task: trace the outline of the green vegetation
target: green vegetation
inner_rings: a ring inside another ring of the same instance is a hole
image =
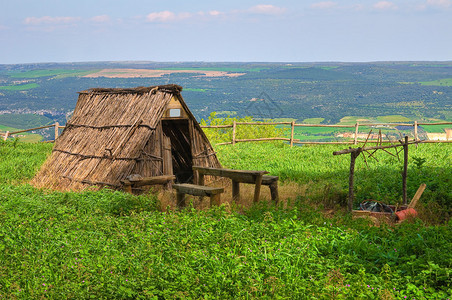
[[[53,123],[51,119],[47,117],[42,115],[32,114],[4,114],[0,116],[0,124],[8,127],[12,127],[13,130],[7,129],[10,131],[16,130],[16,128],[24,129],[28,129],[48,125]],[[0,128],[1,130],[5,129]]]
[[[218,147],[220,160],[227,167],[266,169],[282,177],[283,181],[295,180],[308,186],[305,193],[287,203],[287,207],[261,204],[242,211],[224,206],[203,211],[188,208],[184,210],[159,212],[156,197],[152,195],[135,196],[108,190],[67,193],[38,190],[26,184],[52,149],[50,144],[19,144],[9,141],[0,143],[0,262],[0,297],[17,299],[60,298],[83,299],[88,298],[107,299],[165,299],[169,298],[268,299],[280,298],[295,299],[445,299],[452,294],[451,276],[452,268],[452,222],[430,227],[420,221],[395,227],[373,227],[363,219],[353,220],[340,210],[334,215],[324,215],[321,210],[311,205],[317,201],[340,200],[344,195],[343,188],[347,180],[348,156],[333,157],[331,152],[338,147],[291,147],[281,144],[241,144]],[[450,191],[444,183],[450,182],[451,148],[447,145],[421,145],[410,150],[410,196],[417,181],[429,180],[420,204],[430,201],[443,190],[445,194],[439,197],[451,203]],[[358,194],[363,195],[365,190],[386,195],[399,189],[393,185],[400,177],[397,165],[381,154],[383,162],[372,164],[367,172],[360,161],[356,173]]]
[[[386,123],[391,123],[398,122],[396,123],[405,122],[409,122],[413,121],[409,118],[399,115],[389,115],[387,116],[378,116],[377,119],[379,122]]]
[[[38,88],[39,86],[38,84],[34,83],[29,83],[27,84],[14,85],[6,86],[0,86],[0,90],[15,91],[23,91]]]
[[[418,82],[422,85],[433,86],[452,86],[452,78],[444,78],[446,79],[442,79],[430,81]]]
[[[285,129],[270,125],[258,125],[254,126],[246,125],[236,125],[236,139],[249,139],[260,138],[283,137],[285,134]],[[239,122],[256,122],[250,117],[241,118],[228,116],[224,118],[220,118],[216,117],[217,113],[212,112],[207,120],[201,120],[200,125],[203,126],[211,126],[232,125],[234,121]],[[205,128],[204,130],[210,142],[213,144],[228,142],[232,142],[232,128],[225,128],[221,129],[213,128]],[[266,122],[271,122],[271,120],[266,120]]]
[[[452,127],[452,125],[421,125],[423,126],[419,126],[427,132],[432,133],[442,133],[446,132],[443,130],[447,129],[451,129]]]
[[[324,121],[324,118],[306,118],[308,119],[304,119],[302,123],[307,124],[319,124]]]
[[[38,70],[33,70],[18,72],[13,72],[7,73],[10,77],[15,78],[32,78],[49,77],[62,78],[80,76],[88,75],[88,74],[96,72],[96,70],[79,70],[57,69],[36,69]]]
[[[206,92],[207,90],[208,89],[196,88],[184,88],[183,91],[196,92]]]

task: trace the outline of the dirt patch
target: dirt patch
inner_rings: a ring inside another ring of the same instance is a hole
[[[83,77],[90,78],[104,77],[107,78],[154,78],[177,73],[190,73],[199,74],[198,77],[236,77],[241,76],[246,74],[244,73],[232,73],[224,71],[217,71],[195,70],[165,70],[143,69],[103,69],[103,70],[83,76]]]

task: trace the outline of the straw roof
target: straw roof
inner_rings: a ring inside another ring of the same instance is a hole
[[[168,104],[173,97],[177,97],[192,119],[195,119],[186,106],[180,94],[182,87],[175,85],[164,85],[149,87],[140,87],[132,89],[92,89],[80,92],[78,101],[72,117],[68,122],[65,129],[55,143],[52,155],[43,166],[32,182],[36,186],[64,190],[75,190],[85,188],[92,185],[106,185],[114,187],[121,187],[121,181],[134,170],[136,163],[143,159],[143,150],[154,134]],[[202,134],[210,148],[210,144],[201,129]],[[199,127],[198,123],[194,120],[193,125]]]

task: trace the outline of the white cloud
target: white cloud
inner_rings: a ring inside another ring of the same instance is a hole
[[[452,6],[452,1],[450,0],[427,0],[427,4],[428,6],[432,6],[442,8],[448,8]]]
[[[155,12],[151,13],[146,16],[146,20],[149,22],[163,23],[177,21],[190,18],[193,17],[193,14],[188,12],[175,13],[170,11],[163,11],[159,12]]]
[[[209,11],[208,14],[211,16],[218,16],[222,14],[221,12],[216,10],[211,10],[213,11]]]
[[[286,9],[282,7],[278,7],[273,5],[267,4],[262,4],[251,7],[249,10],[249,12],[257,14],[276,15],[283,14],[286,10]]]
[[[99,23],[107,23],[111,21],[111,18],[107,15],[100,15],[98,16],[93,17],[90,19],[92,22]]]
[[[381,1],[379,2],[374,4],[373,7],[378,10],[386,10],[384,11],[391,10],[396,10],[398,9],[397,5],[392,2],[386,1]]]
[[[55,17],[46,16],[42,17],[27,17],[23,22],[27,25],[51,25],[64,24],[68,24],[75,23],[81,20],[81,18],[79,17]]]
[[[336,4],[338,3],[331,1],[326,1],[322,2],[312,3],[310,7],[316,9],[330,9],[338,5]]]
[[[161,12],[154,12],[147,15],[146,18],[148,22],[168,22],[172,21],[176,19],[176,14],[170,11],[163,11]]]

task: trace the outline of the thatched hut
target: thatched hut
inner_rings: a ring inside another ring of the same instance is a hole
[[[63,190],[78,190],[94,185],[120,188],[122,180],[132,174],[136,174],[146,177],[166,175],[176,175],[176,182],[191,182],[193,173],[192,166],[221,167],[213,149],[203,131],[183,100],[181,93],[182,87],[175,85],[164,85],[151,87],[140,87],[132,89],[92,89],[80,92],[74,112],[61,135],[56,141],[51,155],[33,180],[34,186]]]

